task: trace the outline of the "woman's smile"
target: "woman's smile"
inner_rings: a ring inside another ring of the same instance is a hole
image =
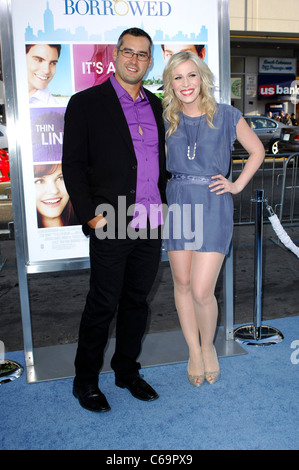
[[[43,203],[44,204],[45,204],[52,207],[57,207],[60,203],[62,199],[63,198],[57,198],[55,199],[47,199],[42,201]]]
[[[189,89],[185,90],[181,90],[181,94],[183,94],[185,96],[190,96],[194,91],[194,89]]]

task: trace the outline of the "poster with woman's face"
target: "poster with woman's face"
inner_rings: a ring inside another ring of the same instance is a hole
[[[36,200],[37,216],[38,228],[47,228],[60,227],[74,225],[78,225],[78,222],[73,210],[68,193],[67,194],[63,176],[61,163],[54,163],[50,164],[34,164],[34,180]]]
[[[67,192],[64,184],[61,161],[62,157],[63,132],[65,108],[55,107],[44,108],[36,107],[30,109],[33,165],[34,173],[34,182],[36,198],[37,222],[38,229],[68,226],[79,224],[74,212]]]

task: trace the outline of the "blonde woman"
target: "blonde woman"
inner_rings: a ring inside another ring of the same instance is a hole
[[[189,358],[187,375],[191,384],[198,387],[206,381],[212,385],[220,378],[220,369],[214,342],[218,313],[218,308],[214,293],[216,283],[223,261],[229,250],[233,228],[233,206],[232,195],[242,191],[262,163],[264,156],[264,149],[259,139],[249,127],[242,116],[240,111],[228,105],[216,103],[213,94],[213,76],[206,64],[196,55],[189,51],[173,54],[164,70],[164,116],[166,125],[167,169],[172,175],[167,187],[167,199],[169,211],[165,226],[164,244],[169,256],[173,276],[175,301],[183,333],[189,349]],[[248,161],[239,177],[232,183],[228,178],[231,161],[231,150],[236,137],[249,154]]]

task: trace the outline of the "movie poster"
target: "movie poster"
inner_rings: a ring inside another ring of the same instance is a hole
[[[188,7],[180,0],[157,1],[147,0],[28,0],[11,0],[18,106],[18,140],[21,151],[29,264],[47,261],[88,257],[88,242],[77,220],[64,185],[61,167],[64,118],[65,109],[72,94],[101,83],[109,78],[115,70],[112,52],[122,31],[130,27],[140,27],[150,34],[153,40],[153,64],[144,81],[144,86],[162,98],[163,94],[162,76],[164,65],[172,54],[180,50],[191,50],[199,55],[213,71],[217,86],[219,79],[218,12],[219,0],[210,0],[208,9],[204,0],[188,0]]]

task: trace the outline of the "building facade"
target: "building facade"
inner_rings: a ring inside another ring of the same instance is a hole
[[[234,0],[230,0],[231,73],[231,102],[245,114],[266,114],[270,111],[274,114],[279,114],[281,110],[290,114],[294,113],[299,117],[299,32],[299,0],[293,0]]]

